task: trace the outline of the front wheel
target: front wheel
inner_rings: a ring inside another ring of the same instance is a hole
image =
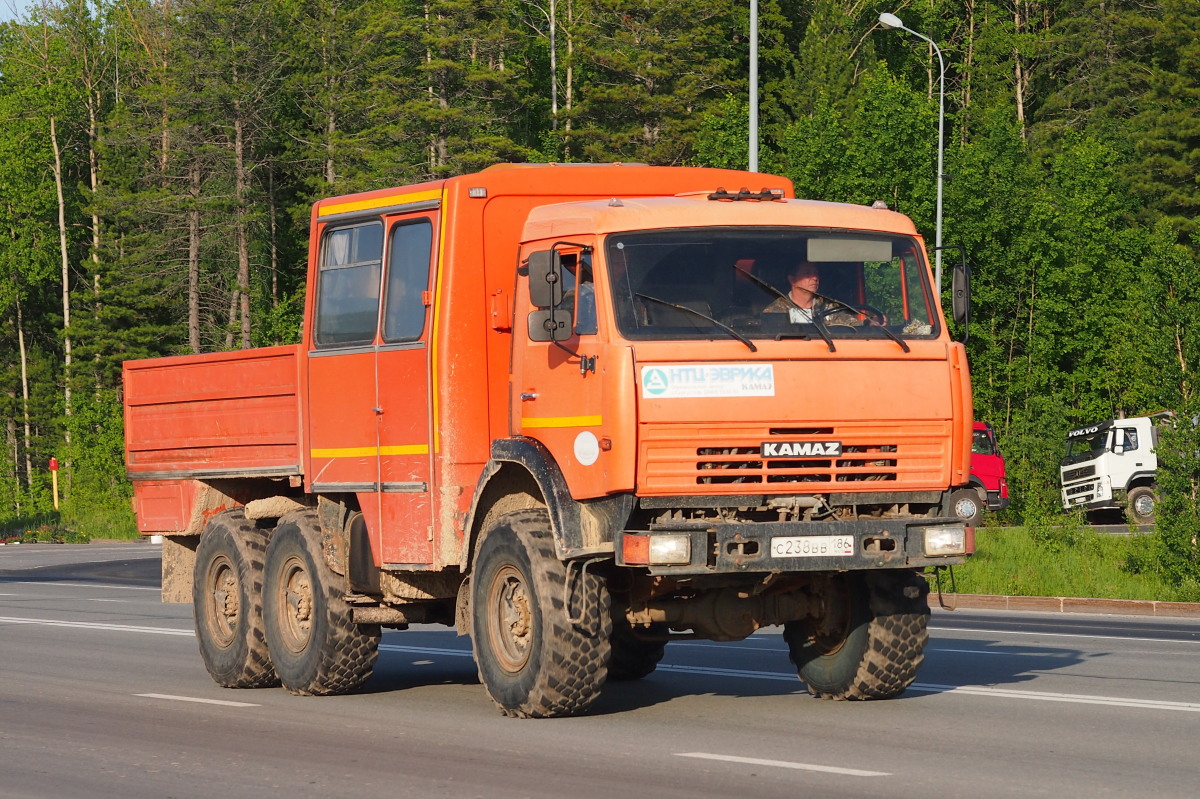
[[[608,665],[608,679],[614,681],[629,681],[641,679],[654,672],[664,656],[669,629],[665,624],[655,623],[646,628],[634,628],[622,614],[618,614],[614,617],[610,641],[611,653]]]
[[[1129,521],[1134,524],[1145,525],[1154,523],[1157,500],[1155,492],[1150,486],[1140,486],[1129,490],[1127,514]]]
[[[908,571],[842,575],[831,585],[825,602],[825,612],[820,619],[788,622],[784,629],[784,637],[789,647],[790,657],[811,694],[826,699],[887,699],[900,695],[915,679],[928,638],[928,585],[921,575]]]
[[[377,657],[381,631],[379,625],[355,625],[351,608],[345,601],[340,579],[327,565],[322,552],[319,525],[314,512],[305,511],[285,517],[276,529],[267,552],[264,587],[264,610],[267,640],[279,678],[287,689],[297,695],[330,695],[347,693],[359,687],[370,675]]]
[[[504,515],[483,535],[471,580],[472,642],[480,679],[495,704],[506,716],[523,718],[571,716],[584,712],[595,700],[606,677],[611,627],[609,594],[603,579],[584,568],[570,568],[556,557],[548,516],[544,510],[529,510]]]
[[[983,510],[980,493],[972,488],[963,488],[955,491],[951,494],[949,503],[952,515],[963,520],[968,526],[978,526],[981,520]]]

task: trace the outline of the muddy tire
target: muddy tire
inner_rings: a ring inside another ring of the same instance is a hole
[[[266,531],[258,529],[238,509],[224,512],[212,518],[203,532],[197,549],[193,580],[193,608],[196,633],[203,662],[216,684],[230,688],[258,688],[279,685],[269,654],[265,635],[262,601],[265,554],[267,546]]]
[[[572,716],[584,712],[597,697],[606,677],[611,633],[610,601],[605,581],[590,570],[569,569],[556,556],[548,516],[544,510],[527,510],[501,516],[485,533],[477,553],[471,587],[473,649],[480,679],[492,700],[506,716],[524,718]],[[568,576],[570,580],[570,604],[566,604]]]
[[[846,576],[840,579],[824,623],[790,622],[785,625],[784,638],[788,644],[791,658],[810,694],[826,699],[887,699],[900,695],[915,679],[928,638],[928,586],[923,577],[913,572],[900,571]]]
[[[1157,500],[1155,490],[1146,486],[1139,486],[1130,490],[1128,494],[1128,502],[1126,510],[1126,517],[1131,524],[1145,525],[1154,523]]]
[[[322,554],[319,528],[315,512],[305,511],[285,517],[276,529],[267,551],[264,586],[264,612],[267,641],[277,673],[284,687],[296,695],[331,695],[348,693],[362,685],[370,675],[377,657],[381,631],[379,625],[355,625],[352,620],[352,608],[344,601],[343,579],[330,570]]]
[[[665,654],[666,640],[653,640],[664,636],[669,632],[665,625],[653,624],[649,629],[641,628],[634,629],[625,618],[619,616],[614,618],[610,642],[611,653],[608,665],[608,681],[629,681],[641,679],[654,672]]]

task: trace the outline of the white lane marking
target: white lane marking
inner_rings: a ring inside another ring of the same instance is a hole
[[[207,704],[232,707],[260,707],[261,705],[250,703],[182,696],[151,693],[144,694],[135,694],[134,696],[145,698]]]
[[[948,628],[929,626],[930,631],[957,633],[963,632],[987,634],[995,636],[1012,635],[1019,635],[1060,638],[1080,638],[1094,640],[1105,640],[1128,641],[1164,643],[1181,643],[1200,644],[1200,638],[1194,639],[1153,638],[1110,635],[1098,635],[1078,633],[1064,633],[1029,631],[975,629],[971,628]]]
[[[712,648],[726,650],[738,650],[760,652],[779,652],[786,653],[788,649],[765,645],[761,646],[745,645],[712,642],[710,643],[699,643],[692,641],[673,641],[669,644],[674,648],[683,648],[687,647],[700,648]]]
[[[155,627],[113,624],[71,621],[34,619],[0,616],[0,623],[38,625],[103,630],[185,636],[193,637],[195,631]]]
[[[907,690],[924,693],[955,693],[1002,698],[1089,704],[1173,711],[1200,712],[1200,704],[1101,696],[1026,691],[971,685],[962,686],[914,683]],[[26,619],[0,616],[0,623],[29,624],[194,637],[193,630],[185,630],[127,625]],[[795,683],[799,680],[795,674],[660,664],[658,671],[747,679],[759,679]],[[421,647],[380,644],[380,650],[420,654],[462,657],[473,657],[472,651],[463,649]]]
[[[16,584],[27,585],[78,588],[92,588],[105,589],[161,592],[161,588],[153,587],[133,586],[114,584],[105,584],[85,582],[50,582],[28,581],[17,581]]]
[[[1112,635],[1098,635],[1078,633],[1061,633],[1034,631],[996,630],[931,626],[927,628],[932,632],[949,633],[965,632],[993,635],[1019,635],[1045,637],[1080,638],[1098,640],[1135,641],[1142,642],[1200,644],[1200,637],[1189,639],[1135,637]],[[768,645],[758,646],[751,646],[712,642],[671,642],[672,648],[692,647],[697,648],[716,648],[724,650],[739,650],[761,652],[787,652],[787,648],[773,647]]]
[[[110,603],[125,603],[129,600],[109,598],[83,598],[79,601]]]
[[[869,777],[890,776],[891,773],[812,764],[715,754],[711,753],[694,752],[692,753],[675,753],[681,757],[685,757],[782,768],[829,773],[847,776]]]
[[[941,648],[926,648],[925,652],[961,653],[966,654],[989,655],[1024,656],[1037,657],[1041,657],[1045,656],[1043,652],[1036,651],[1018,652],[963,649]]]
[[[405,652],[419,654],[440,655],[444,655],[464,657],[473,657],[473,653],[469,650],[461,649],[406,646],[387,644],[380,644],[379,649],[383,651]]]
[[[1173,711],[1200,712],[1200,703],[1190,703],[1115,697],[1106,697],[1087,695],[1026,691],[985,686],[960,686],[914,683],[907,690],[928,693],[958,693],[979,696],[1102,705]]]
[[[729,677],[797,682],[798,678],[796,674],[778,673],[748,670],[676,665],[666,665],[660,664],[657,670],[684,673]]]

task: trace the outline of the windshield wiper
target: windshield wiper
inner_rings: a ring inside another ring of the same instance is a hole
[[[729,326],[699,311],[684,305],[675,303],[656,297],[637,292],[634,296],[647,300],[681,311],[688,313],[703,319],[723,330],[746,345],[752,352],[757,352],[757,347],[747,338]]]
[[[900,345],[903,351],[907,353],[911,352],[909,345],[883,324],[875,320],[869,312],[865,313],[860,309],[838,299],[812,291],[813,296],[829,305],[835,305],[856,315],[864,314],[864,321],[878,328],[888,337]],[[821,312],[822,317],[832,312],[832,308]]]
[[[733,268],[750,279],[759,286],[777,297],[781,298],[793,308],[800,311],[805,310],[800,308],[791,298],[772,285],[734,263]],[[814,326],[827,344],[829,352],[837,352],[831,335],[815,313],[810,312],[810,317]],[[776,340],[782,338],[777,336]]]

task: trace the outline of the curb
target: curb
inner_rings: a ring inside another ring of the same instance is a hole
[[[1183,618],[1200,618],[1200,603],[1057,597],[1030,597],[941,593],[941,604],[935,591],[929,594],[930,608],[1002,610],[1148,616]]]

